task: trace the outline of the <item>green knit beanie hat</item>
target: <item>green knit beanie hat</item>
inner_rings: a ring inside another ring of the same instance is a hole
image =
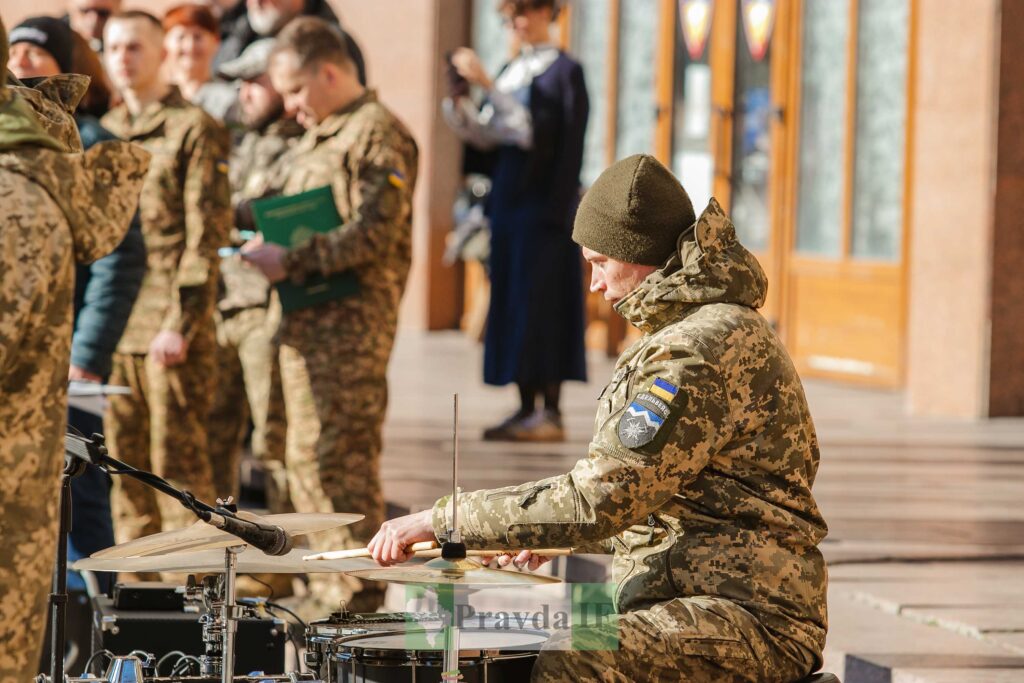
[[[572,238],[577,244],[619,261],[640,265],[661,266],[675,250],[678,237],[695,223],[696,218],[690,198],[679,182],[666,167],[651,155],[634,155],[617,162],[604,171],[583,197],[576,214]]]

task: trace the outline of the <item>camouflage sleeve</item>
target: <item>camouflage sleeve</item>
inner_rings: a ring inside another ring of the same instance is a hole
[[[316,235],[305,244],[290,251],[285,258],[285,267],[291,281],[301,283],[313,272],[330,275],[369,263],[384,257],[406,227],[410,218],[418,153],[413,142],[393,132],[375,132],[358,158],[349,184],[343,185],[336,183],[333,189],[335,196],[349,196],[353,219],[331,232]]]
[[[569,473],[518,486],[467,493],[459,499],[460,529],[467,545],[511,548],[583,546],[614,536],[661,507],[672,496],[676,494],[705,467],[711,456],[725,444],[731,431],[725,388],[714,359],[709,358],[697,342],[678,334],[674,339],[649,346],[620,406],[605,419],[590,444],[590,456],[577,462]],[[450,526],[450,512],[440,500],[433,509],[433,529],[440,538]]]
[[[0,354],[0,376],[6,382],[14,378],[5,375],[17,366],[18,355],[25,352],[25,340],[39,335],[40,327],[60,329],[63,321],[46,319],[45,314],[53,309],[47,302],[59,288],[55,283],[72,258],[69,242],[66,220],[46,193],[27,182],[12,183],[0,181],[5,189],[13,188],[22,192],[15,203],[10,200],[4,205],[4,213],[0,223]]]
[[[185,249],[178,266],[174,285],[175,298],[161,329],[176,331],[191,339],[202,321],[208,318],[216,296],[215,282],[219,263],[217,249],[227,243],[232,219],[227,169],[228,139],[227,131],[210,119],[204,119],[203,123],[192,128],[185,141],[188,158],[184,181],[185,225]]]

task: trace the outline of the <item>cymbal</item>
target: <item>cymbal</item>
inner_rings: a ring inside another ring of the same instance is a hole
[[[532,585],[561,583],[561,579],[529,573],[510,570],[488,569],[474,559],[449,560],[437,558],[418,566],[406,566],[380,567],[345,572],[356,578],[403,584],[425,584],[501,586]],[[319,564],[319,562],[309,562],[308,564]]]
[[[158,572],[181,573],[223,573],[225,566],[224,551],[217,548],[193,552],[180,552],[142,557],[92,557],[79,560],[72,564],[72,569],[102,572]],[[353,558],[329,561],[303,562],[303,557],[310,549],[298,548],[282,556],[270,556],[255,548],[248,547],[237,555],[236,565],[238,574],[260,573],[283,574],[318,573],[329,573],[380,568],[371,558]]]
[[[246,544],[242,540],[205,522],[198,521],[192,525],[183,529],[167,531],[135,539],[94,553],[91,558],[117,558],[144,557],[171,553],[214,549]],[[360,521],[364,515],[341,513],[291,513],[261,516],[242,511],[236,514],[241,518],[281,527],[292,536],[297,536],[327,530]]]

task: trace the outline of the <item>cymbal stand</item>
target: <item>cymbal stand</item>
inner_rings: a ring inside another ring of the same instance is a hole
[[[165,480],[155,474],[134,468],[110,456],[107,451],[102,435],[95,434],[90,438],[69,432],[65,436],[65,450],[69,465],[80,468],[89,463],[100,467],[112,475],[124,475],[129,476],[177,500],[201,519],[210,517],[207,513],[213,513],[223,516],[234,516],[233,511],[222,506],[214,507],[194,497],[191,493],[177,489]],[[204,634],[208,627],[211,635],[219,633],[221,637],[220,656],[216,656],[216,648],[209,639],[206,645],[214,651],[208,656],[204,655],[207,661],[205,668],[215,669],[219,660],[223,683],[230,683],[233,675],[238,606],[235,601],[235,585],[237,565],[237,555],[246,546],[241,545],[225,548],[225,575],[220,616],[212,616],[209,625],[204,627]],[[54,629],[54,652],[63,653],[63,617]],[[61,658],[58,663],[51,666],[54,677],[50,680],[59,683],[63,680],[63,667]],[[56,598],[54,611],[63,615],[63,607]],[[55,573],[55,584],[58,588],[62,585]],[[66,533],[61,542],[66,545]],[[66,567],[66,553],[63,561]],[[62,557],[59,549],[58,560]]]
[[[206,592],[203,601],[208,610],[200,619],[202,625],[205,654],[200,657],[201,676],[220,676],[222,683],[231,683],[234,675],[235,645],[240,606],[235,601],[237,570],[237,555],[246,547],[243,545],[225,548],[225,567],[222,579],[218,579],[213,589]]]
[[[441,555],[445,560],[458,560],[466,558],[466,547],[462,542],[458,521],[458,463],[459,459],[458,408],[458,393],[453,395],[453,462],[452,527],[449,531],[448,540],[442,544]],[[454,597],[457,591],[452,589],[452,611],[450,615],[450,623],[445,628],[445,647],[441,677],[442,681],[457,681],[462,678],[459,668],[460,640],[460,629],[456,620],[457,610]],[[439,599],[442,591],[438,591]]]

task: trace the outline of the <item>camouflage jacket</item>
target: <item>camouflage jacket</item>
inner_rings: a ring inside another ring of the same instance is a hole
[[[25,145],[0,151],[0,397],[0,459],[8,463],[9,482],[22,482],[50,471],[48,478],[57,487],[63,442],[76,263],[89,263],[112,251],[126,233],[138,199],[149,155],[138,147],[119,142],[98,143],[86,153],[67,153]],[[73,141],[69,131],[56,131],[53,119],[42,126],[69,147]],[[25,514],[38,514],[41,501],[31,500]],[[0,99],[7,99],[17,88],[0,90]],[[65,121],[73,130],[75,121],[69,117]],[[33,102],[36,112],[43,102]]]
[[[418,151],[414,139],[402,123],[370,92],[309,130],[281,166],[287,176],[282,192],[287,196],[329,184],[343,224],[329,233],[316,235],[305,245],[291,249],[284,262],[290,280],[300,284],[313,271],[329,275],[349,270],[357,275],[361,293],[316,307],[284,314],[280,339],[286,343],[315,338],[325,329],[342,336],[349,351],[375,367],[387,362],[397,323],[398,307],[412,261],[412,197],[417,173]]]
[[[757,307],[763,305],[767,282],[759,263],[736,239],[734,228],[713,199],[670,263],[654,273],[616,305],[617,311],[643,331],[645,335],[620,356],[613,378],[600,397],[590,454],[566,474],[519,486],[460,495],[461,532],[468,545],[518,548],[572,546],[613,552],[619,610],[642,609],[674,597],[706,595],[725,597],[747,608],[776,637],[802,646],[820,658],[826,631],[826,567],[817,546],[827,531],[810,490],[820,460],[816,436],[800,380],[788,355]],[[439,537],[450,527],[446,498],[434,505],[433,526]]]
[[[304,131],[301,125],[291,118],[274,121],[263,129],[248,131],[231,153],[229,175],[232,194],[232,206],[236,208],[243,202],[277,194],[273,181],[281,175],[275,167],[282,157],[297,143]],[[238,255],[234,255],[221,261],[221,278],[222,284],[217,306],[223,312],[236,311],[252,307],[268,305],[270,287],[265,277],[256,269],[243,263]],[[232,230],[231,243],[238,247],[243,241],[236,230]]]
[[[186,102],[173,87],[164,99],[147,107],[134,119],[123,104],[102,118],[103,126],[123,139],[140,144],[153,155],[140,200],[140,218],[147,251],[147,273],[118,348],[121,353],[145,354],[154,336],[161,330],[177,331],[191,341],[201,334],[212,340],[219,260],[217,249],[226,244],[231,223],[230,196],[227,171],[228,132],[199,108]]]

